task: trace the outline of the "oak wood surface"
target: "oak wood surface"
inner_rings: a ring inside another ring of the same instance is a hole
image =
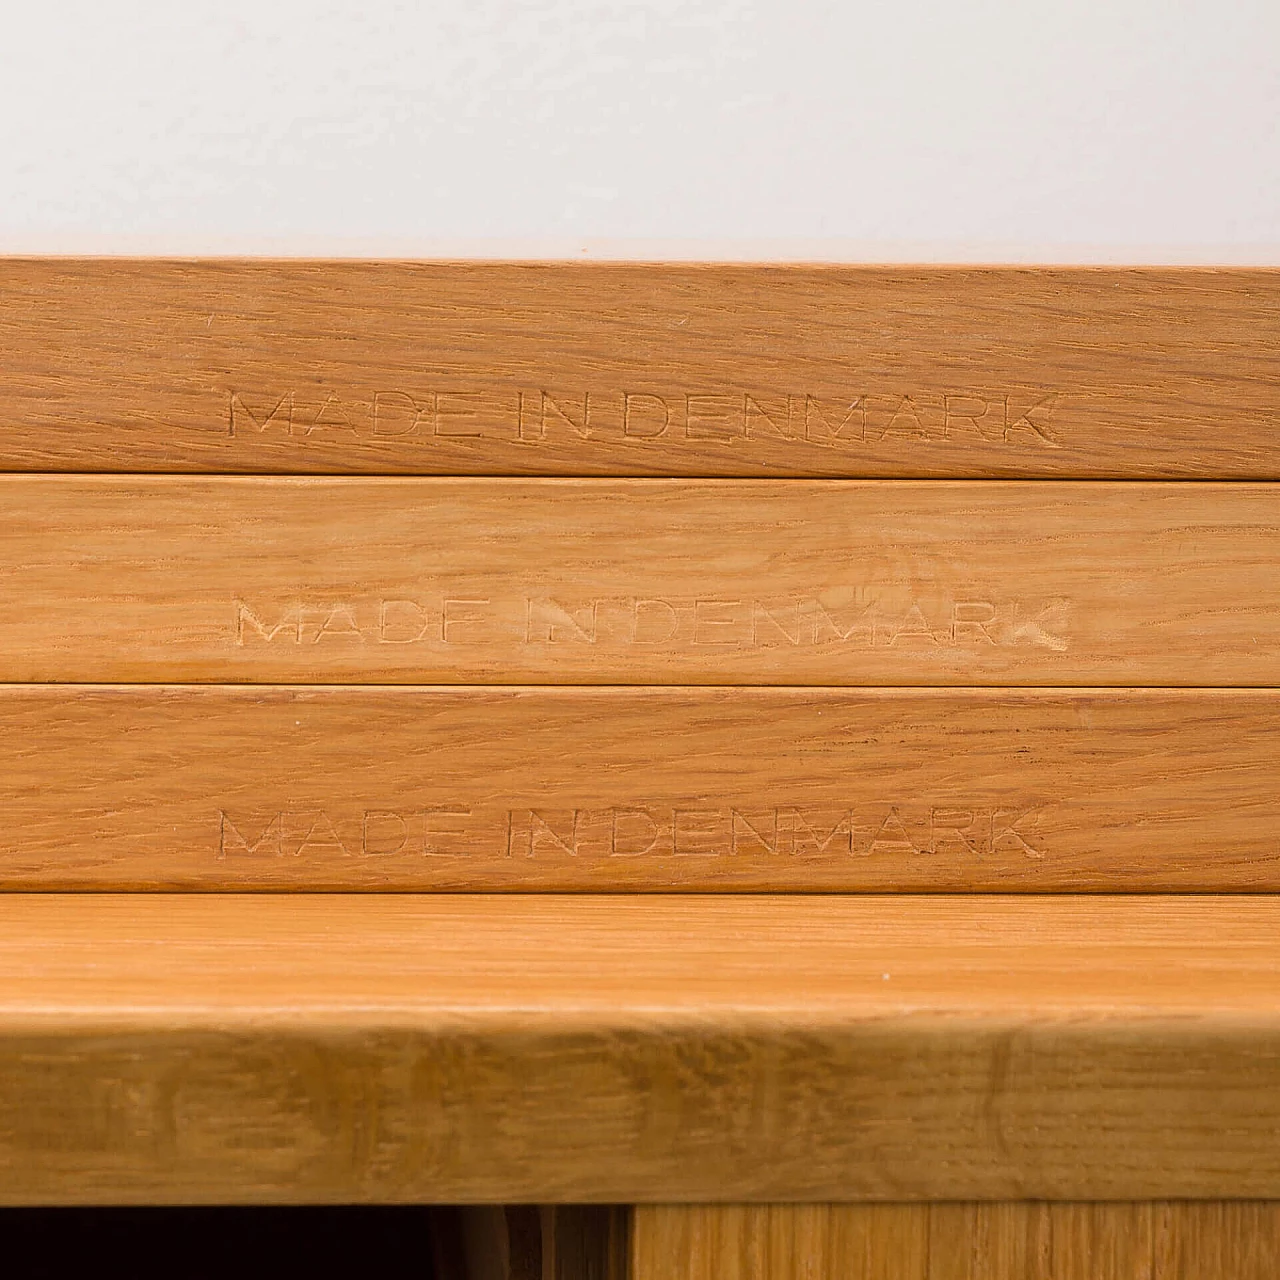
[[[1271,1280],[1280,1270],[1280,1203],[1266,1201],[1159,1201],[1103,1203],[995,1203],[637,1206],[633,1227],[633,1280],[853,1280]]]
[[[710,475],[1280,477],[1280,272],[1267,269],[957,268],[673,264],[538,264],[0,259],[0,469]]]
[[[2,686],[0,701],[0,887],[19,888],[594,890],[1275,890],[1280,886],[1280,690],[1105,690],[140,686]]]
[[[684,1280],[838,1280],[933,1280],[928,1271],[929,1204],[830,1205],[637,1205],[633,1212],[630,1280],[658,1280],[676,1276]]]
[[[1280,272],[0,261],[0,471],[370,473],[364,478],[0,475],[0,681],[0,884],[13,888],[1276,889],[1276,693],[1280,680],[1280,491],[1267,484],[1060,483],[1063,478],[1280,480]],[[1280,899],[207,897],[10,895],[0,900],[0,1201],[22,1203],[1128,1198],[1280,1195]],[[635,1259],[668,1227],[716,1274],[778,1274],[820,1245],[832,1275],[891,1251],[925,1277],[1275,1274],[1273,1206],[895,1205],[641,1212]],[[992,686],[944,689],[163,688],[174,680],[259,683]],[[442,479],[448,476],[765,476],[773,481]],[[1046,478],[1029,482],[786,480],[799,476]],[[18,688],[30,682],[148,682],[150,688]],[[672,850],[630,852],[645,820]]]
[[[569,480],[0,476],[0,678],[10,681],[157,681],[916,684],[1280,684],[1280,487],[1265,485],[982,482]]]
[[[1268,898],[554,897],[12,895],[0,899],[0,1200],[10,1203],[253,1202],[576,1202],[981,1199],[1269,1198],[1280,1193],[1280,900]]]

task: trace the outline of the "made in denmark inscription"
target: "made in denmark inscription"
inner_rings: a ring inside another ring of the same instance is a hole
[[[217,858],[302,858],[471,857],[547,861],[656,858],[762,858],[819,859],[952,856],[970,860],[1008,856],[1039,861],[1046,856],[1040,827],[1048,805],[1004,806],[920,803],[916,802],[825,807],[632,804],[612,807],[477,809],[463,804],[355,809],[283,808],[268,812],[218,811]]]
[[[454,648],[500,643],[518,646],[706,651],[769,648],[930,650],[1027,646],[1061,652],[1067,650],[1071,607],[1065,599],[916,597],[893,589],[845,588],[778,596],[617,597],[525,596],[500,600],[481,594],[361,599],[309,599],[274,605],[241,599],[233,601],[232,633],[236,646],[424,646]]]
[[[858,390],[840,394],[736,392],[659,394],[639,391],[455,390],[378,390],[365,393],[296,390],[254,391],[238,388],[225,391],[225,426],[231,438],[306,441],[364,440],[413,444],[486,440],[529,446],[563,443],[666,445],[683,441],[748,446],[754,442],[840,448],[862,445],[904,445],[946,442],[1037,448],[1061,447],[1058,414],[1064,395],[1059,391],[892,391]]]

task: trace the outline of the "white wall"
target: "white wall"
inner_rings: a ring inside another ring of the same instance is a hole
[[[417,3],[337,0],[0,0],[0,250],[678,253],[737,255],[1280,261],[1280,0],[439,0]]]

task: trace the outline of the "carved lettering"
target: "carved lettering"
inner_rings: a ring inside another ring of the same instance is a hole
[[[930,810],[928,853],[954,852],[977,855],[980,851],[979,841],[981,837],[975,825],[978,815],[976,810],[951,807],[935,807]]]
[[[372,396],[371,423],[372,435],[391,439],[416,434],[425,416],[434,420],[435,410],[435,397],[429,394],[422,403],[406,391],[379,391]]]
[[[787,396],[780,407],[766,406],[764,400],[748,393],[743,396],[743,435],[748,438],[758,435],[765,434],[787,441],[794,439],[792,429],[793,397]]]
[[[366,810],[363,816],[360,851],[367,856],[393,856],[402,852],[409,842],[410,832],[409,822],[403,814],[389,810]]]
[[[282,853],[282,834],[283,812],[278,812],[271,817],[255,837],[245,836],[224,810],[219,810],[219,820],[218,859],[225,859],[231,854],[244,854],[248,856],[257,856],[261,853],[267,856],[280,857]]]
[[[702,856],[717,856],[723,852],[723,834],[720,829],[723,824],[724,812],[720,810],[696,809],[673,809],[671,818],[672,840],[672,855],[679,857]]]
[[[797,808],[785,810],[787,827],[791,838],[792,853],[825,855],[829,851],[852,853],[852,813],[839,814],[832,823],[829,813],[825,823],[821,817]]]
[[[997,642],[988,626],[996,622],[998,611],[995,605],[988,601],[956,601],[952,607],[950,635],[953,643],[958,643],[963,639],[971,639],[979,644],[986,643],[994,646]]]
[[[787,595],[744,598],[620,596],[576,598],[567,593],[506,599],[477,595],[441,597],[376,596],[367,600],[232,601],[229,638],[238,647],[305,644],[323,647],[417,644],[461,648],[503,641],[512,645],[591,646],[601,651],[632,647],[654,650],[776,648],[873,649],[920,655],[949,649],[1034,648],[1066,653],[1070,645],[1071,603],[1064,599],[914,597],[898,587],[831,587]]]
[[[730,854],[736,855],[743,849],[777,855],[780,851],[779,818],[781,813],[777,808],[757,813],[731,808],[730,813]]]
[[[1040,816],[1037,809],[997,809],[992,818],[991,848],[993,852],[1015,850],[1034,860],[1041,860],[1045,856],[1043,850],[1033,845],[1029,838],[1027,828]]]
[[[354,617],[354,605],[341,604],[331,608],[312,639],[312,643],[318,643],[325,638],[353,639],[363,644],[365,638]]]
[[[816,396],[805,396],[804,433],[806,440],[835,446],[844,438],[860,441],[866,438],[866,396],[857,396],[841,409],[835,409],[828,417],[828,409]]]
[[[329,815],[323,811],[319,811],[300,842],[295,852],[298,856],[311,850],[324,851],[335,851],[344,856],[350,856],[351,852],[339,836]]]
[[[310,436],[314,431],[327,429],[354,435],[359,435],[354,421],[341,401],[335,394],[329,394],[312,419],[305,427],[305,435]]]
[[[421,851],[424,856],[437,857],[457,856],[459,846],[464,842],[468,824],[473,816],[473,810],[469,806],[451,805],[435,805],[414,812],[421,820]]]
[[[927,621],[918,603],[912,603],[889,637],[887,644],[891,647],[904,637],[925,639],[931,644],[936,646],[940,642]]]
[[[675,605],[666,600],[654,598],[643,598],[634,600],[632,608],[633,625],[631,635],[632,643],[660,645],[669,643],[675,639],[680,627],[680,615]]]
[[[670,421],[670,408],[662,397],[649,394],[637,394],[623,393],[623,436],[632,439],[651,440],[661,438],[666,434]]]
[[[293,434],[294,392],[287,392],[277,398],[272,407],[256,411],[250,408],[239,393],[232,391],[228,393],[228,433],[233,437],[247,429],[261,434],[274,425],[283,428],[286,434]]]
[[[579,439],[587,440],[591,438],[591,397],[590,392],[583,393],[581,414],[576,422],[567,409],[563,408],[544,390],[541,394],[541,436],[546,437],[549,423],[553,419],[566,424]]]
[[[903,396],[891,413],[878,434],[880,440],[892,437],[926,441],[930,438],[921,417],[921,406],[910,396]]]
[[[236,388],[221,392],[227,434],[235,440],[266,438],[298,445],[336,439],[365,440],[423,448],[436,441],[484,439],[534,447],[568,440],[591,448],[664,442],[662,448],[675,448],[672,439],[762,448],[873,450],[878,446],[900,449],[949,443],[960,448],[1062,448],[1058,415],[1065,396],[1061,390],[957,387],[935,389],[872,387],[831,390],[690,388],[640,392],[604,387],[508,389],[440,386]]]
[[[759,600],[752,600],[752,643],[758,646],[764,643],[777,643],[780,636],[782,641],[791,645],[801,645],[801,602],[797,600],[790,606],[772,606]],[[764,623],[764,640],[761,636],[761,623]]]
[[[527,854],[531,857],[536,856],[540,844],[550,844],[553,852],[557,851],[576,857],[578,852],[579,825],[582,811],[574,809],[567,816],[567,824],[564,818],[555,823],[542,813],[530,809],[528,822],[529,840]]]
[[[595,644],[597,635],[598,600],[591,600],[584,606],[576,608],[565,605],[555,599],[550,598],[543,600],[526,600],[525,643],[555,643],[565,641]]]
[[[654,851],[662,834],[662,828],[648,810],[640,808],[616,809],[611,811],[610,834],[611,838],[610,857],[633,857],[644,856]]]
[[[710,395],[685,395],[685,437],[692,439],[728,441],[745,436],[745,417],[742,399],[737,397]]]
[[[912,854],[920,852],[908,834],[897,807],[891,807],[875,831],[867,851],[870,856],[879,853],[900,854],[905,853]]]
[[[1067,601],[1056,600],[1037,608],[1033,615],[1021,602],[1014,602],[1012,642],[1016,644],[1021,642],[1058,651],[1065,651],[1069,645],[1061,630],[1066,626]]]
[[[1010,396],[1004,397],[1004,418],[1003,439],[1005,443],[1016,443],[1024,441],[1060,448],[1060,441],[1051,429],[1051,415],[1060,397],[1058,393],[1050,393],[1030,403],[1016,401]]]
[[[811,600],[814,625],[812,644],[828,643],[833,640],[838,643],[860,642],[869,645],[874,642],[876,613],[874,604],[866,603],[856,606],[851,618],[846,614],[845,619],[850,625],[838,625],[831,612],[818,600]]]
[[[481,394],[461,392],[453,393],[437,392],[434,396],[434,414],[433,435],[440,437],[471,439],[481,439],[484,433],[479,428],[485,398]]]
[[[287,609],[276,622],[267,621],[242,601],[235,601],[235,636],[237,645],[244,645],[246,640],[246,629],[264,641],[269,643],[283,634],[300,644],[302,638],[302,610],[298,607]]]
[[[962,394],[948,395],[943,396],[943,433],[946,438],[958,437],[967,432],[978,442],[987,443],[992,439],[984,429],[984,423],[991,413],[991,406],[987,400],[979,396]]]
[[[380,643],[393,644],[411,644],[423,639],[430,624],[428,613],[422,605],[412,600],[384,599],[379,601],[377,638]]]
[[[385,804],[302,808],[276,807],[247,812],[218,809],[214,857],[219,860],[329,860],[520,859],[524,862],[567,865],[599,859],[723,859],[837,863],[849,859],[921,860],[937,858],[963,864],[995,859],[1040,862],[1046,858],[1043,817],[1050,806],[1038,803],[1010,807],[913,799],[841,806],[632,803],[608,807],[553,805],[481,810],[467,804]]]
[[[743,620],[739,613],[743,602],[739,600],[699,599],[693,602],[692,644],[697,645],[739,647],[741,640],[736,633]]]
[[[491,603],[488,597],[478,598],[444,599],[441,612],[441,642],[447,645],[473,643],[479,638],[475,633],[477,628],[482,626],[486,619],[476,611]],[[467,635],[458,635],[460,628],[467,628]]]

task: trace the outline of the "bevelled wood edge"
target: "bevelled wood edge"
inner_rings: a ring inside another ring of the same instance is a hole
[[[7,1203],[568,1202],[986,1199],[1274,1198],[1280,1194],[1280,901],[1269,898],[361,897],[30,896],[0,898],[0,1199]]]

